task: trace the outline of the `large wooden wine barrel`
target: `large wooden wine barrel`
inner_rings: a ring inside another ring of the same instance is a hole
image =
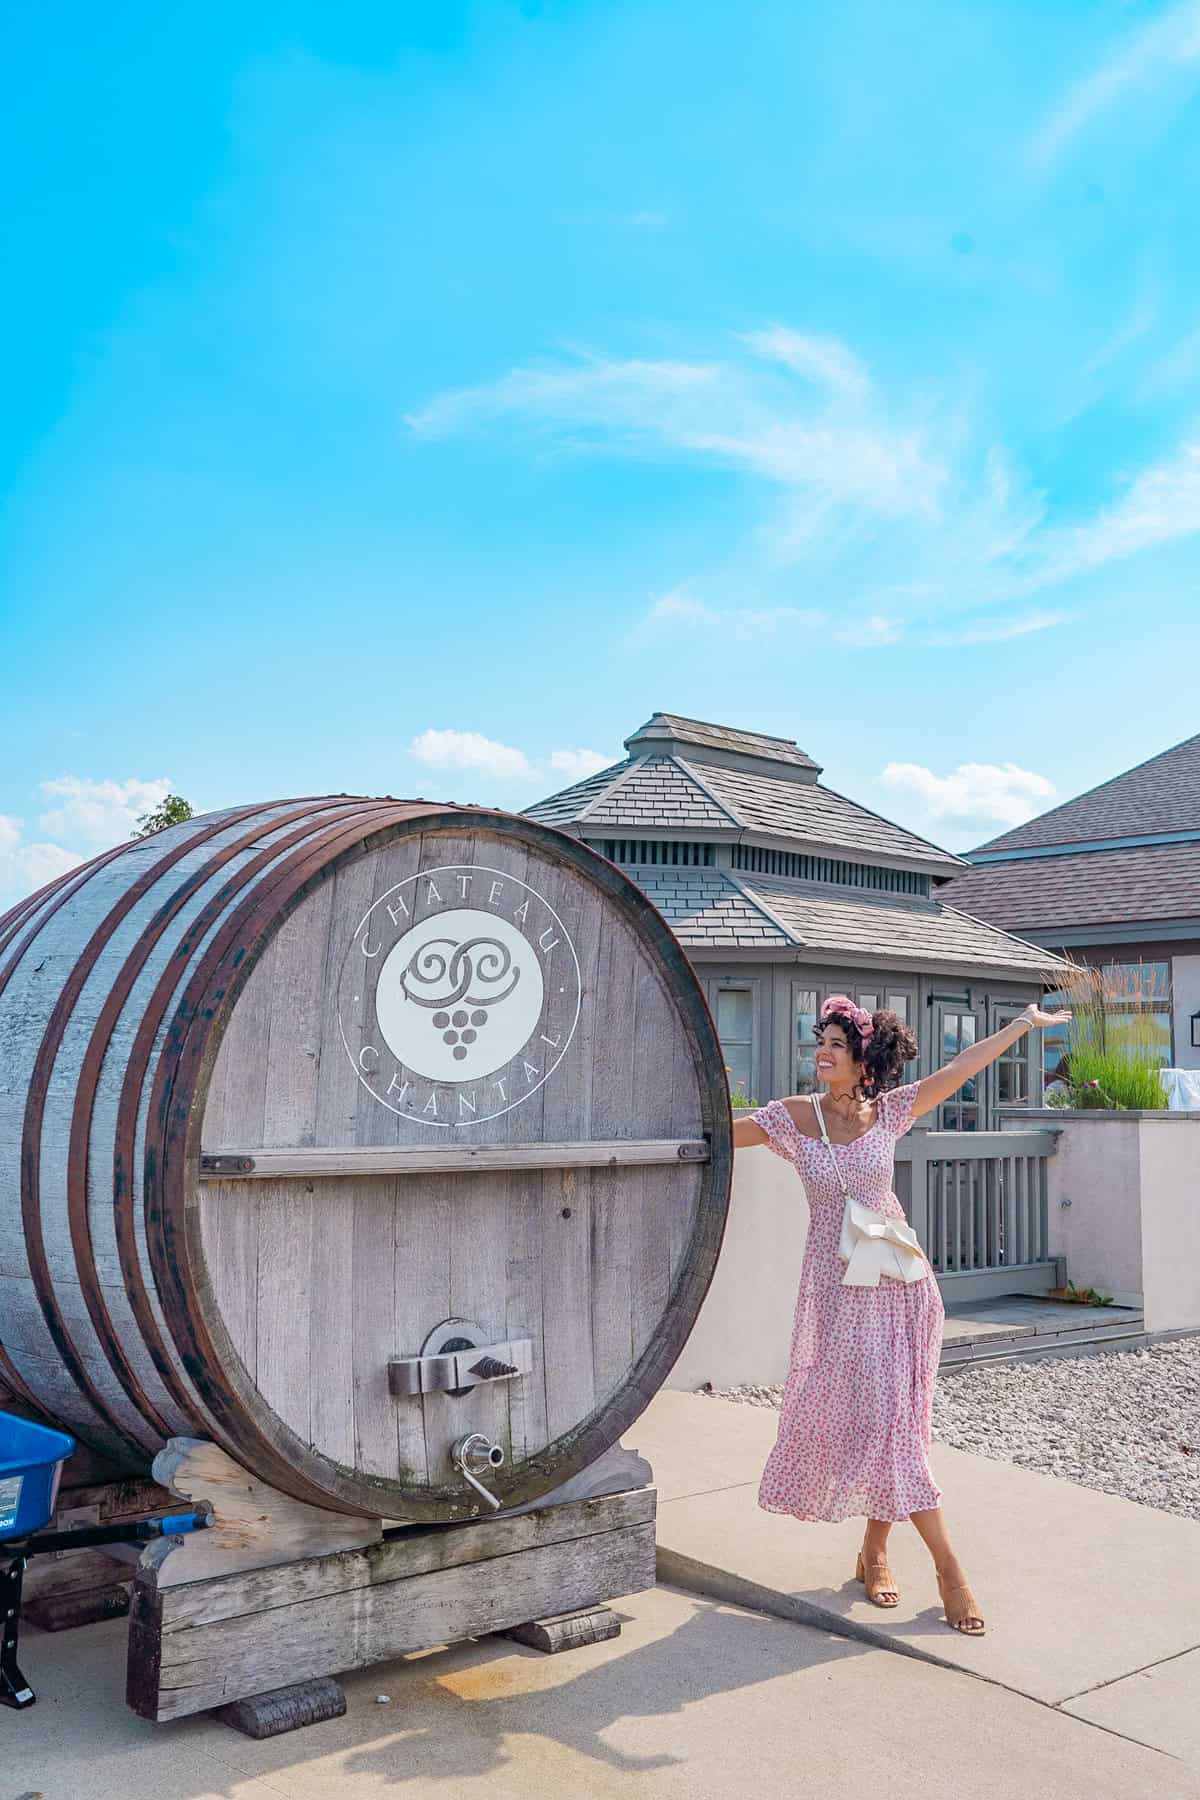
[[[70,873],[0,918],[0,1381],[124,1467],[143,1467],[171,1435],[209,1437],[272,1486],[320,1506],[414,1520],[466,1518],[482,1504],[452,1459],[454,1445],[475,1432],[505,1456],[483,1479],[506,1506],[538,1497],[586,1466],[614,1442],[652,1397],[684,1344],[712,1275],[724,1225],[731,1165],[730,1112],[719,1044],[692,970],[659,913],[617,868],[570,837],[504,812],[445,804],[337,797],[282,802],[213,814],[125,845]]]

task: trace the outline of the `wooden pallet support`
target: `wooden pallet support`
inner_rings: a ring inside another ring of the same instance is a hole
[[[496,1634],[547,1654],[555,1654],[565,1650],[593,1645],[620,1636],[621,1623],[616,1614],[606,1605],[596,1605],[526,1622]]]
[[[138,1569],[132,1595],[127,1701],[138,1715],[155,1721],[177,1718],[425,1649],[586,1610],[655,1585],[655,1489],[641,1488],[489,1519],[458,1528],[408,1527],[371,1544],[303,1557],[294,1542],[286,1563],[181,1581],[161,1579],[187,1559],[188,1548]]]
[[[211,1528],[184,1539],[164,1539],[150,1545],[141,1558],[141,1569],[153,1571],[159,1588],[288,1563],[298,1559],[359,1547],[381,1540],[384,1525],[380,1518],[356,1517],[314,1507],[278,1492],[242,1468],[219,1447],[202,1439],[172,1438],[152,1463],[155,1477],[174,1496],[211,1511]]]
[[[346,1696],[340,1684],[331,1678],[321,1678],[293,1684],[267,1693],[247,1697],[236,1702],[213,1709],[213,1718],[252,1738],[264,1739],[343,1716],[346,1711]]]

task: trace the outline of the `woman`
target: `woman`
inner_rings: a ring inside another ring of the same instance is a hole
[[[932,1269],[907,1228],[892,1185],[895,1143],[921,1114],[929,1113],[1008,1049],[1026,1030],[1064,1023],[1069,1012],[1046,1013],[1034,1003],[1000,1030],[965,1050],[943,1068],[907,1086],[897,1086],[904,1063],[919,1053],[915,1038],[892,1010],[864,1011],[845,996],[833,996],[823,1005],[817,1030],[816,1072],[826,1099],[800,1095],[774,1101],[734,1123],[734,1148],[765,1144],[796,1167],[808,1194],[810,1216],[777,1441],[761,1478],[759,1506],[807,1520],[835,1521],[866,1514],[866,1531],[855,1574],[876,1606],[895,1607],[900,1595],[886,1560],[891,1524],[910,1518],[932,1555],[947,1624],[968,1635],[982,1635],[985,1623],[947,1536],[937,1486],[929,1467],[933,1390],[939,1364],[944,1310]],[[853,1270],[840,1253],[846,1197],[897,1223],[885,1229],[894,1246],[885,1252],[900,1274],[879,1273],[880,1262],[856,1257]],[[847,1285],[847,1274],[857,1281],[876,1279],[878,1285]]]

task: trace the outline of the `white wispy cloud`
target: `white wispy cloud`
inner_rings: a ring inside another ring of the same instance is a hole
[[[1122,496],[1083,524],[1046,535],[1039,547],[1038,561],[1028,585],[1040,586],[1200,533],[1200,435],[1182,444],[1174,453],[1131,477]]]
[[[1028,161],[1038,170],[1047,170],[1082,132],[1117,105],[1137,95],[1155,92],[1177,74],[1200,63],[1200,0],[1181,0],[1123,39],[1105,60],[1069,88],[1033,133],[1027,144]]]
[[[83,859],[80,855],[54,843],[26,841],[24,820],[8,815],[0,815],[0,912],[78,864]]]
[[[586,357],[551,368],[518,368],[488,384],[443,392],[404,420],[414,433],[430,438],[483,427],[505,418],[523,418],[534,427],[553,432],[564,447],[632,451],[647,455],[678,454],[753,473],[786,492],[803,493],[824,506],[848,506],[876,516],[939,518],[949,473],[919,419],[895,419],[873,402],[854,353],[831,340],[806,338],[777,326],[761,336],[789,349],[792,362],[807,359],[806,373],[825,371],[816,385],[764,367],[761,343],[748,359],[689,362]]]
[[[580,781],[619,761],[619,757],[603,755],[589,749],[558,749],[551,752],[548,760],[550,769],[555,773],[564,775],[569,782]]]
[[[1093,377],[1148,335],[1153,328],[1157,317],[1157,306],[1149,294],[1142,294],[1134,302],[1130,310],[1110,334],[1084,363],[1081,372],[1085,378]]]
[[[430,769],[476,772],[501,781],[524,779],[534,774],[533,766],[523,751],[488,738],[477,731],[450,729],[427,729],[412,740],[408,753]]]
[[[899,642],[904,632],[903,624],[899,620],[882,615],[868,615],[861,620],[840,628],[834,633],[835,640],[843,646],[853,648],[882,648]]]
[[[762,329],[734,335],[756,356],[779,363],[795,372],[856,400],[865,399],[871,385],[867,368],[860,358],[840,340],[829,336],[802,333],[778,323]]]
[[[919,764],[897,762],[886,765],[881,778],[885,786],[915,794],[933,819],[962,818],[999,821],[1011,825],[1021,824],[1044,809],[1056,790],[1046,777],[1012,763],[997,765],[965,763],[943,776]]]
[[[1200,324],[1185,334],[1167,351],[1152,364],[1138,390],[1138,398],[1148,399],[1194,387],[1200,382]]]
[[[700,597],[681,585],[654,601],[627,638],[635,645],[700,631],[741,639],[796,636],[823,627],[827,641],[855,651],[895,643],[920,620],[946,644],[997,642],[1050,629],[1068,616],[1055,609],[1028,611],[1029,596],[1107,563],[1200,531],[1200,429],[1154,463],[1128,474],[1113,498],[1073,525],[1050,525],[1046,501],[1000,443],[977,443],[962,380],[926,387],[918,394],[886,393],[851,347],[834,338],[775,323],[732,336],[736,349],[718,357],[690,361],[578,356],[541,368],[517,368],[491,382],[438,394],[407,420],[417,438],[498,429],[562,451],[707,462],[759,480],[759,511],[732,552],[703,576]],[[827,573],[816,606],[795,606],[782,591],[786,570],[818,554]],[[1095,369],[1150,330],[1153,313],[1137,309],[1092,359]],[[963,596],[969,596],[973,620],[957,623]],[[1003,623],[972,621],[1009,609]]]
[[[819,610],[780,606],[766,608],[726,607],[707,603],[683,591],[675,591],[656,599],[629,634],[631,643],[641,643],[657,639],[682,638],[693,632],[722,636],[730,640],[747,641],[776,637],[790,633],[810,633],[827,625],[827,615]]]
[[[45,799],[59,802],[41,813],[38,823],[41,830],[54,838],[100,850],[134,834],[140,817],[155,810],[172,790],[171,783],[166,777],[149,780],[134,778],[123,781],[109,779],[91,780],[70,774],[40,782],[40,791]]]
[[[1022,615],[977,619],[952,629],[931,633],[925,641],[931,646],[952,647],[998,643],[1015,639],[1053,628],[1069,622],[1074,615],[1064,612],[1032,612]]]

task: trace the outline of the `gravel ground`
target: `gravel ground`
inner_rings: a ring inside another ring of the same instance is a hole
[[[945,1375],[935,1389],[934,1436],[937,1441],[968,1452],[1010,1462],[1185,1517],[1200,1519],[1200,1338],[1189,1338],[1153,1347],[1081,1358],[995,1363]],[[783,1394],[780,1387],[743,1387],[725,1391],[720,1397],[778,1409]]]

